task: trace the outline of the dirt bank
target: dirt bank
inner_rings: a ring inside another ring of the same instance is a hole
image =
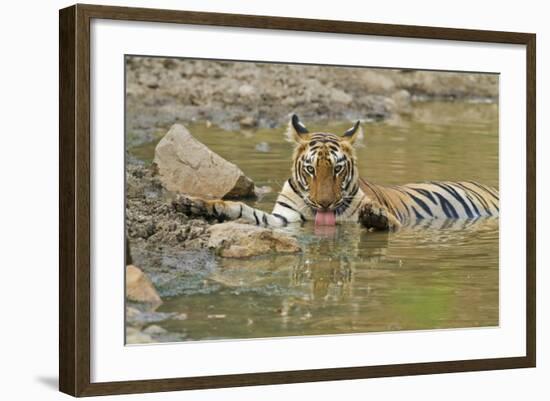
[[[162,251],[166,246],[176,250],[193,249],[201,249],[205,247],[209,236],[205,233],[210,223],[203,219],[190,218],[184,214],[177,211],[172,204],[173,194],[165,191],[154,173],[153,167],[145,165],[133,159],[127,166],[127,174],[126,232],[133,248],[140,248],[152,251]]]
[[[254,63],[162,58],[128,57],[126,61],[126,143],[131,146],[151,140],[157,132],[177,122],[185,124],[196,121],[206,121],[229,130],[237,130],[243,128],[272,128],[286,123],[291,112],[299,113],[305,120],[382,120],[401,113],[407,113],[412,101],[435,99],[479,101],[495,101],[498,96],[498,75],[480,74],[316,66]]]

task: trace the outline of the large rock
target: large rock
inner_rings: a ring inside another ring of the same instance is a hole
[[[126,265],[126,296],[129,301],[149,303],[155,305],[160,305],[162,301],[151,281],[141,269],[133,265]]]
[[[254,183],[235,165],[227,161],[194,138],[184,126],[175,123],[158,144],[155,150],[154,162],[157,166],[160,179],[165,188],[174,192],[180,192],[195,196],[210,198],[233,198],[254,196]]]
[[[210,236],[208,246],[215,249],[220,256],[231,258],[244,258],[273,253],[293,253],[300,252],[301,248],[295,238],[273,230],[252,225],[233,222],[212,225],[209,229]]]

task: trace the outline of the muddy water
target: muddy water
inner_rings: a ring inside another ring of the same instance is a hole
[[[158,311],[183,313],[186,319],[165,321],[158,324],[169,331],[182,334],[189,340],[265,337],[383,331],[496,326],[499,322],[498,303],[498,220],[471,222],[436,221],[423,223],[392,234],[368,233],[353,224],[338,225],[335,229],[316,230],[311,224],[291,229],[305,248],[300,256],[273,256],[244,261],[210,258],[183,270],[178,277],[182,284],[175,296],[167,296]],[[498,187],[498,107],[491,104],[439,103],[415,103],[410,114],[390,122],[365,124],[365,139],[357,148],[360,174],[376,183],[395,184],[429,180],[474,180]],[[237,132],[229,132],[199,124],[189,127],[193,135],[224,157],[234,162],[259,185],[272,187],[274,191],[252,204],[269,212],[279,189],[289,173],[291,145],[284,141],[281,129]],[[167,270],[186,262],[175,255],[151,255],[151,263],[159,263]],[[132,154],[144,160],[152,160],[153,143],[130,150]],[[349,123],[324,126],[309,123],[309,129],[342,132],[349,127]]]

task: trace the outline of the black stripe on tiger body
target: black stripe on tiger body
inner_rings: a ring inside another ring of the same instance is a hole
[[[382,203],[394,214],[399,221],[403,224],[419,219],[473,219],[483,217],[495,217],[499,216],[498,193],[496,189],[470,181],[452,182],[448,181],[438,182],[414,183],[398,186],[389,186],[375,185],[360,178],[361,188],[365,194]]]

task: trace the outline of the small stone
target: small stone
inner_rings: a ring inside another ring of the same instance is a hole
[[[245,85],[241,85],[238,90],[240,95],[244,97],[249,97],[255,94],[256,93],[256,89],[251,85],[247,84],[243,84]]]
[[[290,96],[286,96],[282,101],[281,103],[286,106],[293,107],[297,104],[297,99],[294,97]]]
[[[256,151],[264,153],[270,152],[271,148],[268,142],[261,142],[257,144],[256,143],[255,149]]]
[[[141,312],[135,316],[127,316],[127,323],[136,326],[141,326],[160,322],[172,319],[176,314],[174,313],[169,313],[150,311]]]
[[[187,313],[181,313],[173,317],[174,320],[187,320],[188,316]]]
[[[210,314],[206,317],[208,317],[208,319],[222,319],[226,318],[226,315],[224,314]]]
[[[351,104],[353,100],[352,96],[338,89],[333,89],[330,95],[331,101],[342,104],[347,105]]]
[[[126,307],[126,319],[130,320],[134,319],[142,313],[136,308],[130,307]]]
[[[148,303],[156,305],[160,305],[162,301],[151,281],[147,275],[139,268],[133,265],[128,265],[126,268],[126,297],[131,301]]]
[[[149,343],[153,342],[153,340],[151,336],[140,331],[136,328],[131,327],[127,327],[126,330],[126,343],[129,344],[138,344]]]
[[[245,116],[247,117],[244,117],[239,120],[239,125],[240,123],[241,127],[252,127],[256,126],[256,121],[253,117],[249,116]]]
[[[268,194],[274,191],[273,190],[270,186],[263,186],[259,187],[255,187],[254,191],[257,197],[260,198],[261,198],[267,194]]]
[[[153,89],[158,88],[158,79],[154,74],[148,73],[144,73],[139,76],[139,82],[149,88]]]
[[[401,89],[391,95],[391,99],[393,101],[398,112],[410,112],[411,108],[411,95],[406,89]]]
[[[144,329],[143,332],[144,334],[151,335],[160,335],[165,334],[168,332],[165,329],[157,325],[151,325]]]
[[[364,69],[359,75],[359,80],[367,89],[368,93],[379,94],[385,94],[394,90],[395,88],[395,83],[393,79],[382,72],[374,70],[368,69]]]
[[[147,238],[148,238],[154,234],[156,230],[156,226],[154,222],[150,222],[147,226],[146,231]]]

